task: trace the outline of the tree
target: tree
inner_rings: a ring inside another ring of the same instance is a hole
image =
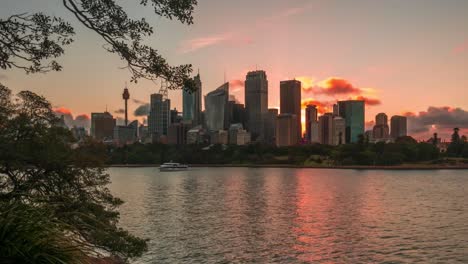
[[[460,138],[459,131],[460,129],[458,128],[454,128],[453,131],[453,133],[451,137],[451,143],[457,144],[460,143]]]
[[[143,44],[144,38],[153,35],[153,29],[144,18],[138,20],[130,18],[121,5],[115,0],[62,0],[62,5],[83,25],[100,36],[107,43],[104,47],[107,51],[118,55],[126,64],[124,68],[128,69],[132,75],[132,82],[142,78],[152,80],[160,78],[168,80],[170,90],[184,87],[192,90],[196,87],[193,80],[189,78],[192,71],[191,65],[170,66],[164,58],[155,49]],[[25,13],[13,15],[5,19],[0,19],[0,69],[18,68],[23,69],[27,73],[58,71],[63,68],[55,59],[64,54],[64,46],[71,44],[75,33],[72,26],[61,18],[51,16],[41,13],[29,14]],[[146,7],[151,6],[155,14],[170,19],[176,19],[185,24],[189,25],[193,23],[192,13],[198,0],[140,0],[140,5]]]
[[[435,145],[437,145],[439,141],[438,136],[437,132],[436,134],[435,132],[432,140],[432,144]]]
[[[453,133],[451,137],[451,142],[448,147],[447,152],[450,156],[457,157],[461,155],[463,150],[463,145],[464,145],[460,137],[459,133],[460,129],[458,128],[454,128],[453,131]]]
[[[28,91],[20,92],[15,99],[8,88],[0,85],[0,120],[0,203],[13,203],[20,206],[29,206],[37,210],[48,213],[50,221],[63,223],[60,228],[63,236],[73,239],[87,255],[98,254],[103,251],[124,259],[140,256],[146,249],[146,241],[132,235],[117,226],[119,215],[117,208],[123,202],[112,195],[106,186],[110,181],[104,165],[106,151],[105,146],[88,141],[77,146],[72,135],[67,129],[57,126],[59,120],[52,111],[50,103],[44,98]],[[0,210],[5,210],[3,205]]]

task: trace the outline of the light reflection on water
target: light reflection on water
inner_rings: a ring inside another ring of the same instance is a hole
[[[111,191],[126,202],[121,208],[121,224],[135,234],[150,239],[149,252],[135,263],[402,263],[468,263],[468,171],[365,171],[343,170],[223,168],[195,168],[187,172],[160,173],[157,168],[113,168],[109,170],[112,180]]]

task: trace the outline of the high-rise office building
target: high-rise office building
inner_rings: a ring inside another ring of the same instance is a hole
[[[170,124],[176,123],[180,123],[180,122],[184,121],[182,116],[180,112],[175,108],[174,109],[170,111]],[[186,120],[186,125],[188,121],[188,123],[192,123],[191,119],[190,121],[189,119],[187,122]]]
[[[296,145],[298,144],[297,133],[297,117],[293,114],[281,114],[277,116],[276,131],[276,144],[278,147],[282,147]]]
[[[311,143],[312,141],[312,124],[313,122],[317,122],[318,114],[317,107],[314,105],[307,105],[305,111],[305,124],[306,128],[305,137],[307,141],[307,142]]]
[[[296,80],[289,80],[285,81],[280,81],[280,114],[292,114],[296,115],[296,127],[298,143],[302,137],[301,112],[301,82]]]
[[[388,118],[386,114],[384,113],[378,113],[380,114],[376,115],[376,124],[373,128],[373,132],[372,134],[374,139],[378,140],[385,139],[389,138],[389,132],[390,134],[388,123]]]
[[[346,133],[345,137],[346,139],[346,143],[354,143],[358,142],[359,136],[362,135],[363,137],[365,130],[365,102],[361,100],[350,100],[346,101],[338,101],[339,115],[345,119],[346,127]]]
[[[346,127],[345,121],[342,117],[336,116],[334,116],[333,119],[333,125],[332,129],[333,133],[332,145],[340,145],[345,143],[345,139]]]
[[[106,111],[107,112],[101,113],[92,113],[91,116],[91,136],[95,139],[99,141],[101,141],[112,140],[113,138],[114,133],[114,129],[116,125],[116,121],[110,113]]]
[[[276,142],[276,123],[277,117],[279,112],[278,109],[268,109],[267,118],[266,116],[265,123],[265,142],[268,144],[274,145]]]
[[[396,139],[400,137],[407,136],[407,117],[403,116],[393,116],[391,119],[391,137],[394,139]]]
[[[226,83],[221,86],[215,90],[209,93],[205,97],[205,120],[208,131],[217,131],[226,129],[229,125],[229,115],[227,109],[228,105],[229,93],[229,83]]]
[[[168,129],[168,144],[173,145],[183,145],[187,144],[187,134],[190,129],[191,125],[191,121],[181,121],[183,122],[173,123],[171,124]]]
[[[319,142],[322,144],[328,145],[332,145],[333,143],[333,113],[325,113],[325,114],[319,117]]]
[[[338,116],[340,115],[339,112],[339,106],[338,104],[334,104],[333,107],[333,114],[334,116]]]
[[[138,138],[138,128],[139,124],[136,120],[125,126],[115,126],[114,131],[113,141],[115,145],[120,146],[122,146],[132,144],[136,142]]]
[[[267,76],[265,71],[254,71],[248,73],[246,77],[245,86],[245,103],[247,118],[247,129],[251,133],[253,141],[264,141],[265,137],[265,117],[268,111],[268,83]]]
[[[150,112],[148,118],[148,130],[150,134],[154,141],[159,141],[162,136],[167,136],[168,130],[170,123],[171,116],[170,115],[170,99],[164,98],[162,94],[152,94],[150,102]]]
[[[201,124],[202,100],[202,82],[199,73],[194,79],[196,90],[194,91],[190,91],[186,89],[183,90],[183,117],[184,121],[191,121],[194,126]]]
[[[247,126],[247,119],[244,104],[237,103],[234,103],[233,107],[232,105],[232,113],[231,124],[238,124],[238,123],[242,124],[244,128]]]

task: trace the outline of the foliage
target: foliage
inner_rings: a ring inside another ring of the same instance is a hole
[[[108,51],[116,54],[126,63],[125,67],[132,73],[132,82],[142,78],[153,80],[160,78],[167,80],[170,88],[175,89],[182,87],[195,90],[195,83],[189,78],[192,71],[191,65],[170,66],[164,58],[153,48],[144,44],[144,39],[154,34],[153,27],[144,19],[131,19],[122,6],[115,0],[61,0],[62,3],[68,11],[72,13],[83,26],[99,35],[105,42],[104,48]],[[61,70],[61,65],[55,59],[64,53],[63,47],[71,43],[74,31],[71,25],[60,18],[48,16],[42,13],[30,14],[25,13],[11,16],[4,20],[0,20],[0,68],[5,69],[14,67],[23,69],[28,73],[54,71]],[[197,0],[140,0],[140,5],[144,7],[151,6],[155,14],[169,19],[176,19],[185,24],[193,24],[192,14]],[[45,61],[52,59],[49,63]]]
[[[85,255],[80,246],[80,241],[78,241],[72,236],[65,234],[62,230],[69,230],[68,226],[56,220],[49,211],[39,210],[31,206],[16,203],[0,202],[1,209],[0,214],[0,256],[2,256],[1,263],[84,263]]]
[[[464,151],[464,147],[467,143],[464,141],[462,139],[459,134],[460,129],[458,128],[454,128],[453,133],[451,138],[451,142],[448,147],[447,152],[449,156],[454,157],[459,157],[463,155]]]
[[[365,141],[355,144],[348,144],[336,146],[321,145],[319,144],[278,148],[273,146],[255,144],[246,146],[238,146],[230,145],[224,148],[219,145],[210,146],[204,145],[187,145],[175,146],[159,144],[135,144],[122,148],[108,147],[109,163],[114,164],[160,164],[171,160],[184,163],[195,164],[270,164],[297,165],[308,165],[327,166],[332,164],[345,166],[352,165],[380,165],[389,166],[407,163],[425,162],[438,159],[440,154],[436,146],[428,143],[418,143],[412,140],[406,139],[399,143],[365,143]]]
[[[42,13],[24,14],[13,15],[5,20],[0,20],[0,69],[6,69],[14,67],[22,69],[28,73],[43,72],[53,70],[57,71],[61,70],[61,66],[54,59],[60,56],[64,53],[63,47],[72,43],[71,36],[75,33],[71,26],[60,18],[52,17],[46,15]],[[43,62],[52,59],[48,64]]]
[[[105,169],[105,148],[101,145],[88,140],[77,147],[70,132],[63,128],[57,126],[59,120],[52,111],[50,103],[42,97],[28,91],[20,92],[16,99],[11,97],[11,92],[6,87],[0,86],[0,102],[3,102],[0,114],[1,121],[0,126],[0,202],[9,202],[26,205],[49,212],[56,219],[70,227],[65,233],[72,233],[79,237],[87,248],[103,251],[125,259],[140,256],[146,248],[145,241],[131,235],[117,226],[119,215],[116,209],[122,203],[120,199],[113,197],[106,186],[110,181]]]

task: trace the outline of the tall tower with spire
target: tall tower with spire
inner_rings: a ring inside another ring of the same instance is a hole
[[[123,98],[125,102],[125,126],[128,126],[128,99],[130,99],[130,96],[127,86],[124,89],[124,91],[122,95]]]

